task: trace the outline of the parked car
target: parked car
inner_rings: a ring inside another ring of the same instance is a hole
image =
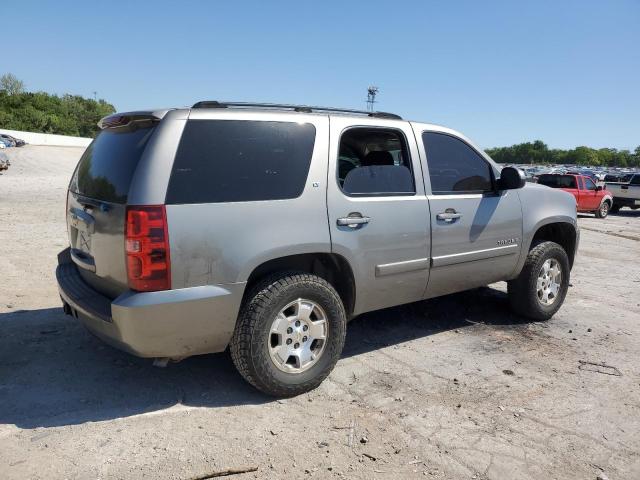
[[[11,165],[8,157],[4,152],[0,152],[0,171],[3,171],[8,169],[10,165]]]
[[[70,247],[59,254],[56,276],[65,312],[79,319],[92,332],[110,344],[139,356],[177,359],[229,349],[234,363],[246,381],[270,395],[292,396],[315,388],[334,368],[344,345],[347,321],[362,313],[506,281],[512,311],[531,319],[546,320],[555,314],[565,299],[579,239],[574,198],[566,192],[524,182],[523,172],[511,167],[499,168],[485,153],[457,131],[435,125],[406,121],[393,114],[285,105],[200,102],[190,108],[115,114],[100,120],[100,132],[82,156],[67,190],[67,219]]]
[[[27,143],[23,140],[19,139],[7,134],[0,134],[0,141],[7,142],[11,143],[8,146],[16,147],[14,146],[20,147],[25,145]]]
[[[599,182],[598,181],[598,177],[593,171],[589,170],[570,170],[566,172],[566,174],[584,176],[589,178],[595,183]]]
[[[567,174],[563,175],[553,174],[543,174],[538,179],[538,184],[553,188],[560,189],[572,194],[576,201],[576,207],[578,212],[589,213],[595,213],[596,217],[601,218],[605,218],[611,209],[613,204],[613,195],[608,191],[599,186],[589,177],[581,175]]]
[[[623,207],[628,207],[634,210],[640,208],[640,173],[637,173],[630,176],[626,182],[606,182],[606,188],[610,190],[613,197],[613,201],[612,212],[618,212]]]

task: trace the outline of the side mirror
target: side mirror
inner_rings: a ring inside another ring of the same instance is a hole
[[[522,171],[514,167],[504,167],[501,171],[500,177],[497,181],[497,186],[499,190],[504,190],[519,189],[524,187],[526,182],[524,174]]]
[[[596,186],[596,192],[602,191],[603,189],[603,187],[601,186]]]

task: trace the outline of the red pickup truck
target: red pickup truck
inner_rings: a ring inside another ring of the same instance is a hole
[[[573,194],[576,199],[577,209],[578,212],[588,212],[595,213],[597,218],[604,218],[608,215],[613,203],[613,195],[607,190],[602,187],[595,184],[591,178],[582,175],[564,174],[543,174],[538,177],[538,183],[553,188],[558,188]]]

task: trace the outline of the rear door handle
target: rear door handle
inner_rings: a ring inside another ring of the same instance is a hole
[[[362,225],[369,223],[371,217],[363,216],[359,213],[355,212],[350,214],[346,217],[342,217],[337,219],[337,226],[346,226],[350,228],[356,228]]]
[[[462,217],[462,214],[455,212],[451,212],[445,211],[447,212],[438,213],[436,216],[437,219],[440,220],[450,223]]]

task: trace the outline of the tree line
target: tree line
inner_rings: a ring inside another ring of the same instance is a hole
[[[5,74],[0,79],[0,128],[15,130],[56,134],[85,137],[94,137],[99,130],[97,123],[103,117],[115,112],[114,106],[101,99],[97,100],[90,99],[77,95],[66,94],[61,96],[49,94],[44,92],[26,92],[22,81],[10,74]]]
[[[595,149],[583,146],[568,150],[558,149],[550,149],[543,141],[537,140],[533,142],[523,143],[506,147],[487,148],[486,152],[498,163],[517,164],[573,164],[583,166],[629,167],[640,167],[640,145],[633,151],[610,148]]]

